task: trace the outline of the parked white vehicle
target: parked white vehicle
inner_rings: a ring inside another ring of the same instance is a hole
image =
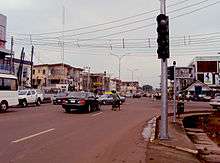
[[[0,111],[5,112],[9,107],[18,105],[18,101],[17,82],[17,77],[11,74],[4,74],[0,73]]]
[[[27,89],[23,90],[19,90],[18,92],[19,100],[19,104],[23,106],[24,107],[25,107],[29,104],[37,104],[35,105],[39,106],[43,100],[43,94],[39,91],[35,89]]]

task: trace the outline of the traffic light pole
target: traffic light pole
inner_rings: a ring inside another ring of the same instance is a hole
[[[176,123],[176,110],[177,112],[176,103],[176,93],[177,95],[176,90],[176,84],[177,86],[176,81],[176,63],[174,60],[173,64],[174,68],[174,87],[173,92],[174,90],[173,101],[174,99],[173,106],[173,113],[174,111],[173,118],[173,123]]]
[[[168,112],[167,89],[167,59],[161,59],[161,100],[162,104],[161,111],[160,131],[159,136],[160,139],[168,139]],[[160,4],[160,8],[161,14],[166,14],[166,0],[160,0],[161,6]]]

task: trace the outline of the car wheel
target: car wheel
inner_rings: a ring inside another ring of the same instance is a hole
[[[40,106],[41,102],[40,99],[37,99],[36,104],[38,106]]]
[[[106,105],[106,101],[101,102],[104,104],[102,105]]]
[[[68,108],[65,109],[66,113],[70,113],[72,111]]]
[[[0,107],[0,111],[5,112],[6,112],[6,111],[8,108],[8,103],[6,101],[2,101],[4,102],[1,102]]]
[[[22,105],[23,107],[27,107],[27,100],[25,99],[22,100]]]

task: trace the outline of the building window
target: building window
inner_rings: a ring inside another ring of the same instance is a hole
[[[40,73],[40,70],[38,70],[38,73]]]
[[[33,70],[33,76],[35,74],[35,70]]]
[[[46,72],[44,68],[43,70],[43,74],[47,73]]]

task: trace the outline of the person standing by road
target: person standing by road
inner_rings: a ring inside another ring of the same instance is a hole
[[[118,94],[117,94],[115,90],[113,90],[112,93],[113,100],[112,109],[114,111],[116,111],[117,107],[118,108],[120,112],[120,98]]]

